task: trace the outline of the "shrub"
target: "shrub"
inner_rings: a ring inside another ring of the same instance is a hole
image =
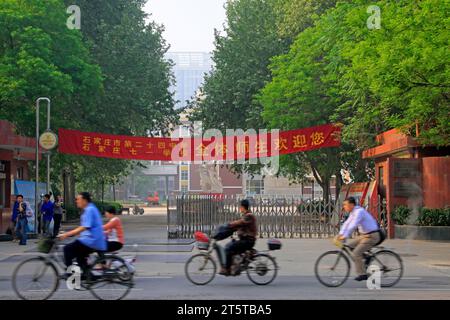
[[[395,208],[392,214],[392,218],[397,225],[404,225],[408,223],[409,218],[411,214],[411,210],[408,207],[404,206],[399,206]]]
[[[80,213],[78,209],[76,207],[72,206],[69,206],[65,208],[66,212],[66,218],[69,222],[71,220],[75,220],[79,219],[80,215]]]
[[[450,207],[446,207],[448,208],[436,209],[422,208],[421,213],[417,221],[419,225],[424,226],[450,226]]]
[[[104,201],[103,203],[101,202],[94,202],[94,203],[102,214],[103,214],[105,210],[109,207],[113,207],[117,210],[115,211],[120,214],[122,210],[123,206],[118,202],[108,202]]]

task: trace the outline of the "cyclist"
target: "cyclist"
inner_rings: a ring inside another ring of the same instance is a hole
[[[107,238],[107,251],[112,252],[120,250],[123,246],[124,242],[124,234],[122,224],[120,219],[116,215],[116,209],[112,206],[105,209],[105,217],[109,220],[103,227],[105,234]]]
[[[239,238],[239,240],[229,242],[225,248],[226,252],[226,263],[225,268],[222,268],[220,274],[225,275],[230,275],[230,267],[231,269],[233,255],[239,254],[244,252],[253,248],[255,244],[257,235],[257,230],[256,219],[249,209],[249,202],[246,198],[240,202],[240,211],[242,215],[241,219],[231,222],[229,225],[231,229],[236,230]]]
[[[64,248],[64,258],[66,266],[69,267],[72,263],[73,259],[76,258],[78,265],[84,274],[87,264],[86,260],[90,253],[97,251],[105,251],[107,247],[105,236],[103,230],[101,216],[100,212],[92,202],[91,195],[87,192],[81,192],[76,198],[76,204],[78,208],[82,210],[80,226],[72,230],[62,234],[58,237],[60,240],[79,235],[78,239],[68,244]]]
[[[343,205],[344,210],[349,213],[348,219],[343,224],[337,238],[340,241],[344,241],[351,236],[354,230],[358,228],[359,235],[348,244],[352,249],[352,256],[355,263],[355,267],[357,275],[355,279],[357,281],[367,280],[368,277],[364,269],[363,254],[379,243],[381,238],[379,225],[374,217],[362,207],[356,205],[356,201],[354,197],[345,198]]]

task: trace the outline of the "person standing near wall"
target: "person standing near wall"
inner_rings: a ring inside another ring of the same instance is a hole
[[[53,216],[54,224],[53,233],[53,237],[57,237],[58,234],[60,229],[62,219],[63,209],[63,202],[61,196],[57,195],[55,199],[53,210]]]
[[[53,219],[53,210],[54,204],[50,200],[50,196],[51,195],[47,194],[44,197],[44,201],[41,208],[43,223],[43,234],[45,234],[49,236],[51,236],[49,228],[50,224]]]
[[[29,210],[27,209],[27,205],[24,203],[22,194],[17,196],[17,200],[18,206],[17,204],[16,221],[16,231],[17,235],[20,240],[19,245],[26,245],[27,243],[28,221],[27,219]]]

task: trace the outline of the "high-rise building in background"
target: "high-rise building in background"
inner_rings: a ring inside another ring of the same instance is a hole
[[[177,100],[176,108],[181,108],[186,106],[186,100],[190,100],[196,93],[203,82],[205,73],[209,73],[212,67],[212,61],[210,53],[200,52],[170,52],[166,54],[167,58],[173,61],[174,65],[172,70],[173,70],[175,76],[176,82],[175,86],[171,89],[175,94],[175,100]]]

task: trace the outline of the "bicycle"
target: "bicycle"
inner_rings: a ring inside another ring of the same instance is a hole
[[[233,257],[233,264],[231,268],[231,276],[238,276],[245,271],[250,281],[257,285],[268,285],[277,277],[278,266],[274,257],[267,253],[272,250],[278,250],[281,246],[277,249],[273,248],[269,243],[269,251],[259,252],[254,249],[248,250]],[[213,252],[216,252],[221,265],[224,266],[225,256],[225,251],[223,247],[216,242],[218,241],[214,239],[207,242],[196,242],[197,248],[202,252],[189,258],[185,265],[185,273],[188,280],[195,285],[205,285],[211,282],[215,277],[217,270],[217,265],[213,258]]]
[[[12,286],[14,291],[19,298],[23,300],[46,300],[51,298],[58,288],[61,280],[66,280],[66,267],[62,260],[58,254],[58,246],[54,240],[48,239],[44,239],[41,243],[39,250],[42,254],[37,256],[26,259],[19,263],[13,272],[12,281]],[[87,290],[97,299],[102,300],[121,300],[127,295],[134,285],[133,277],[134,271],[130,270],[129,264],[123,258],[111,253],[95,252],[88,257],[88,266],[85,272],[86,277],[80,279],[80,291]]]
[[[334,242],[341,250],[328,251],[321,255],[317,260],[315,264],[315,273],[316,277],[320,283],[328,287],[339,287],[349,278],[351,266],[349,261],[353,260],[351,253],[352,248],[345,244],[341,244]],[[364,254],[365,269],[372,265],[377,266],[381,272],[381,287],[391,287],[398,283],[403,275],[404,269],[402,260],[399,255],[392,251],[376,245]]]

